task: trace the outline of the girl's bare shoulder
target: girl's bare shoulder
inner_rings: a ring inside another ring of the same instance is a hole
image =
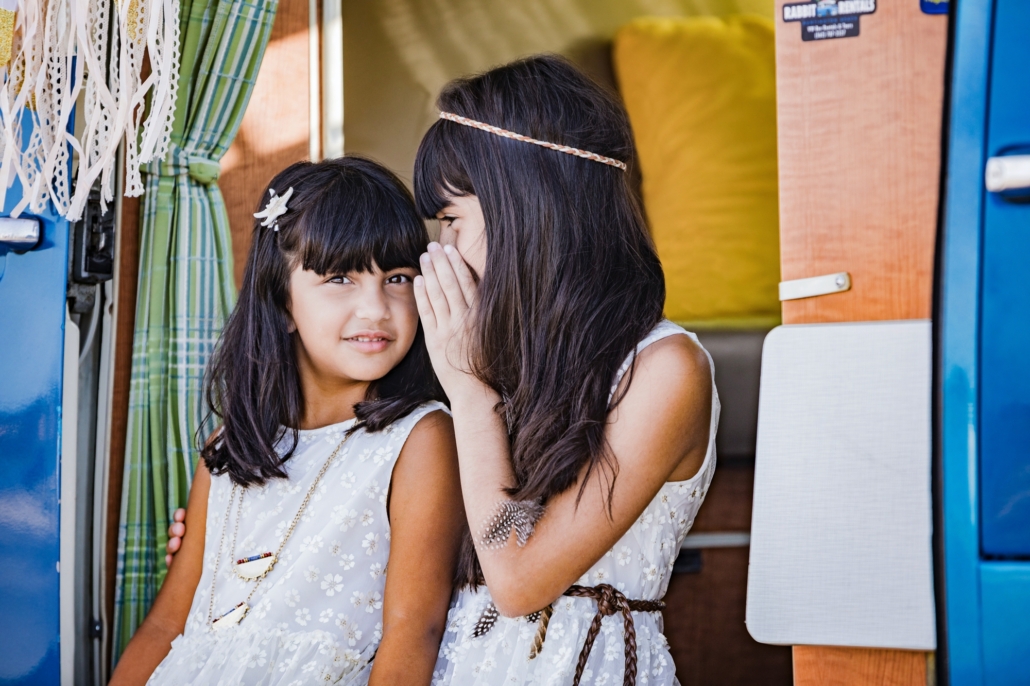
[[[679,388],[680,394],[693,395],[699,394],[711,397],[712,379],[712,370],[709,358],[704,349],[690,336],[677,334],[666,337],[646,347],[637,357],[633,382],[640,381],[643,389],[652,392],[661,388],[668,388],[671,392]]]
[[[441,409],[429,412],[424,416],[420,418],[410,432],[401,450],[400,458],[408,462],[417,462],[421,463],[434,461],[442,458],[447,460],[456,459],[456,452],[453,422],[449,414]]]
[[[450,415],[444,409],[436,409],[427,413],[416,422],[409,435],[408,442],[414,441],[430,441],[448,438],[452,441],[454,436],[453,421]]]
[[[702,457],[707,447],[713,396],[712,368],[706,351],[688,335],[672,335],[652,344],[639,353],[629,388],[616,409],[612,438],[620,444],[646,448],[643,452],[659,459],[670,471],[682,462],[685,456]],[[619,459],[633,460],[632,454]]]

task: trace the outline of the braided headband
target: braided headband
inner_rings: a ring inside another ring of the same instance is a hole
[[[447,112],[440,112],[440,118],[466,126],[483,130],[507,138],[536,145],[616,167],[624,171],[628,169],[624,162],[597,154],[572,147],[539,140],[481,122]]]

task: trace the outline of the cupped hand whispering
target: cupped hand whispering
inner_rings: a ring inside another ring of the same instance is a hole
[[[471,331],[471,311],[476,298],[477,286],[470,270],[458,252],[450,245],[442,246],[434,242],[429,244],[427,253],[421,256],[422,275],[414,279],[414,291],[430,357],[435,371],[448,396],[453,400],[460,391],[461,385],[475,379],[469,372],[467,344]]]

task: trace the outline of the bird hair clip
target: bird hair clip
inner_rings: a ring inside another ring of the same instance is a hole
[[[292,195],[294,189],[291,187],[280,197],[273,188],[269,188],[270,198],[262,211],[253,214],[254,217],[263,220],[260,225],[264,227],[272,226],[275,232],[279,231],[278,219],[289,210],[287,204]]]

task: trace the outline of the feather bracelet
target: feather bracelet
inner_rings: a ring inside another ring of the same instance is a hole
[[[514,528],[519,548],[525,546],[533,531],[537,522],[543,514],[545,508],[536,501],[505,501],[500,504],[495,512],[483,528],[481,538],[483,545],[488,549],[500,549],[506,545]]]

